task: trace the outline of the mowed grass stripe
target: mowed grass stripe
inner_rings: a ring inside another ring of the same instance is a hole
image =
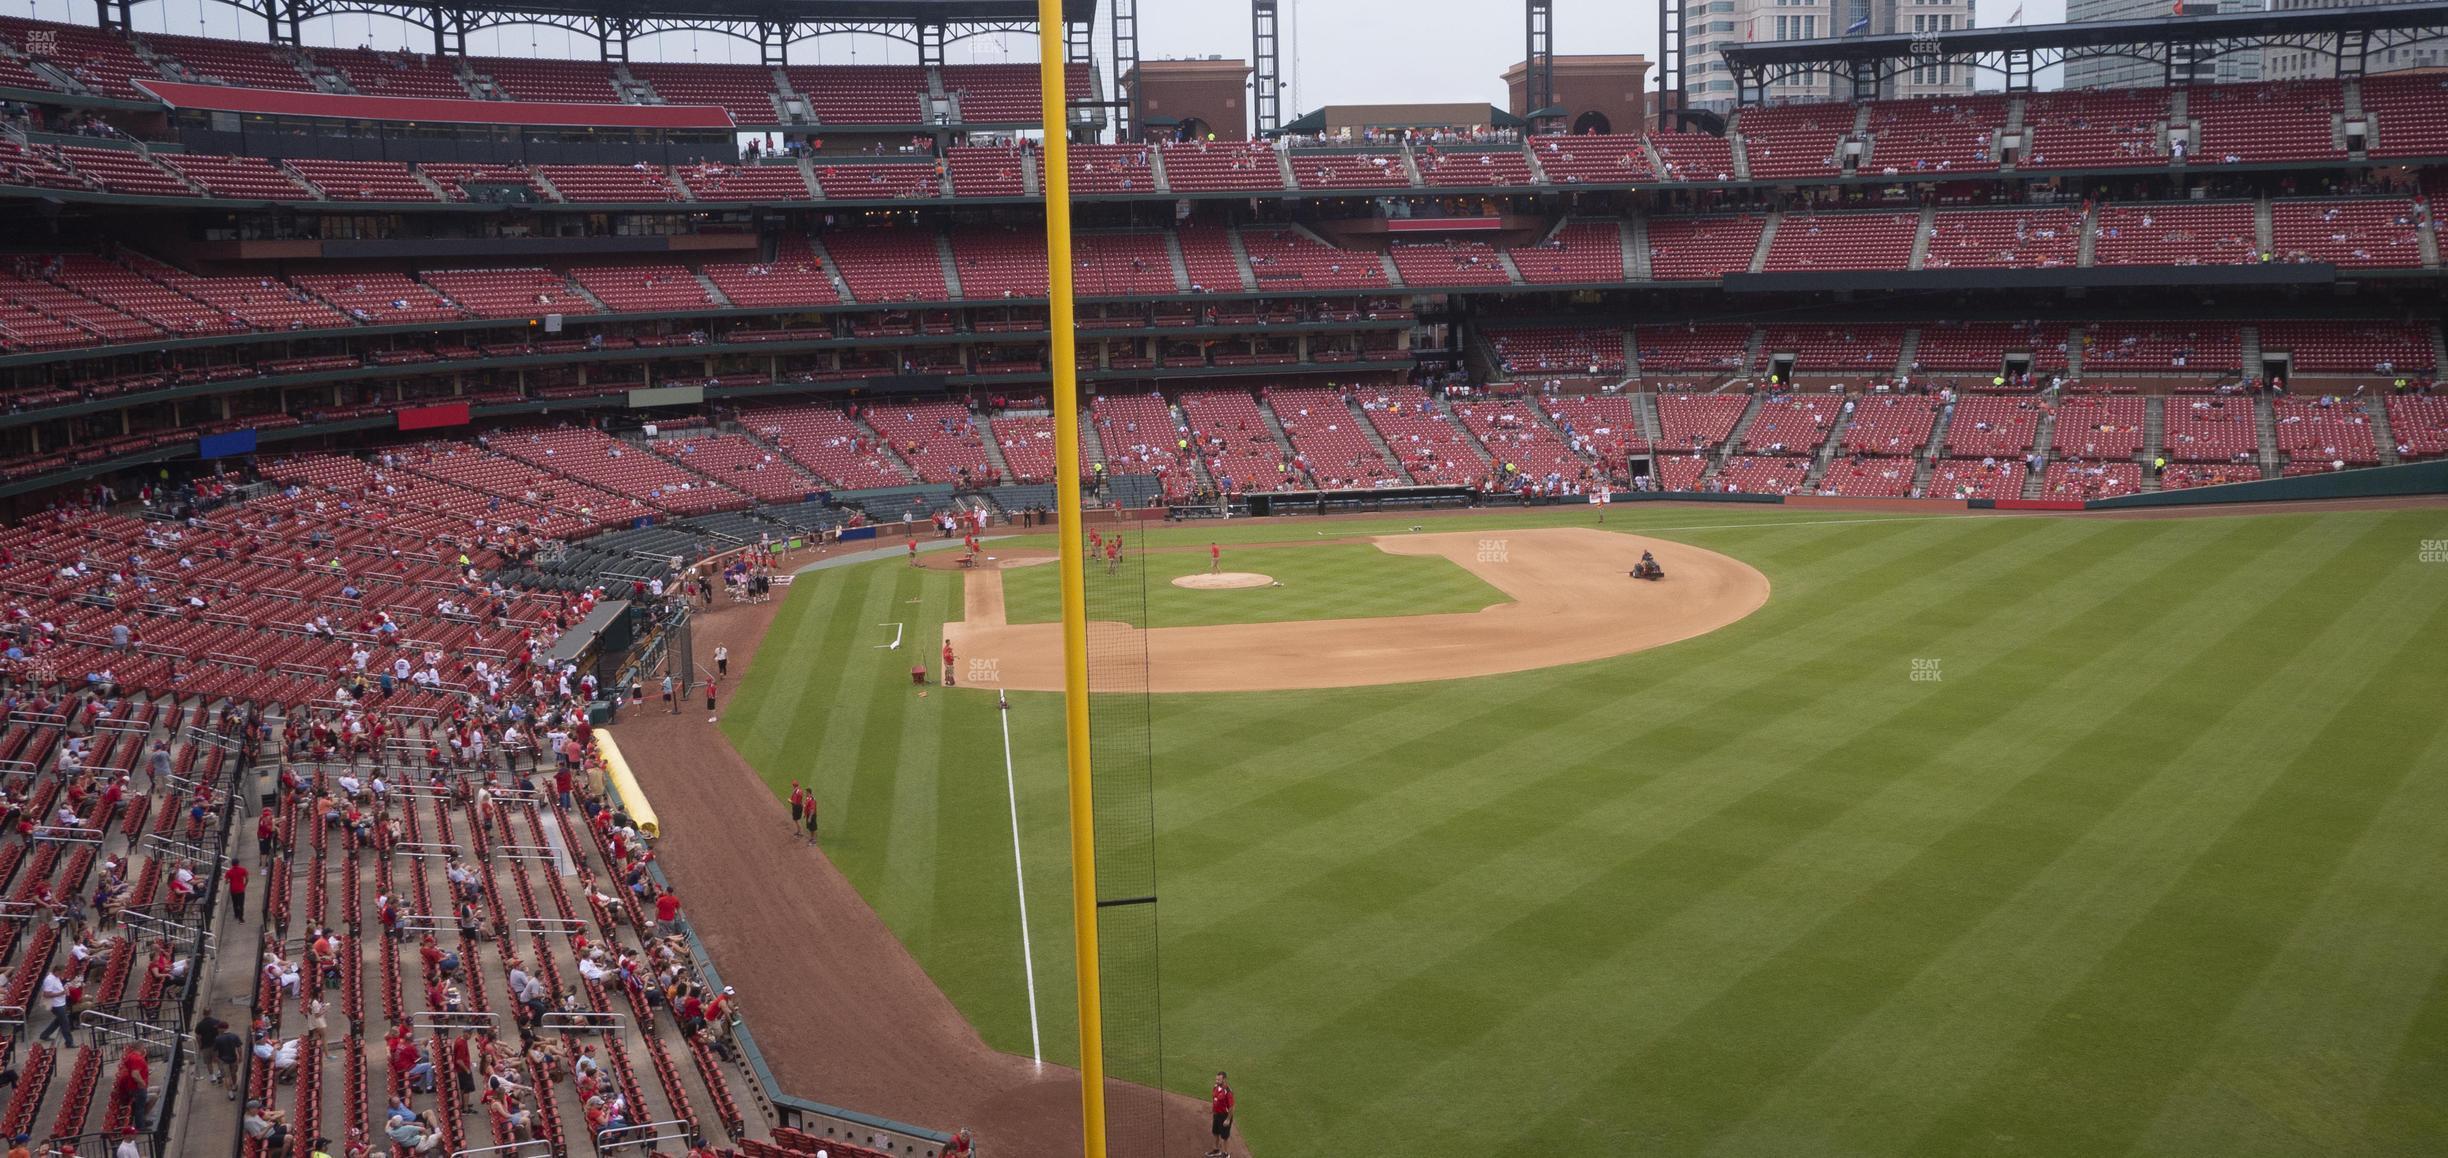
[[[2251,991],[2222,1025],[2217,1041],[2169,1100],[2135,1150],[2148,1154],[2190,1139],[2209,1139],[2229,1154],[2345,1153],[2373,1149],[2368,1124],[2387,1097],[2390,1067],[2411,1039],[2434,979],[2448,962],[2448,892],[2431,885],[2448,878],[2448,848],[2430,827],[2448,813],[2448,778],[2411,776],[2399,784]],[[2448,1139],[2448,1107],[2435,1086],[2429,1096],[2393,1110],[2429,1107],[2432,1137]],[[2448,767],[2448,732],[2436,732],[2414,767]]]
[[[2104,1152],[2123,1152],[2135,1143],[2297,922],[2323,882],[2442,725],[2433,686],[2406,679],[2396,663],[2419,653],[2437,656],[2448,639],[2448,608],[2436,608],[2347,700],[2363,709],[2335,714],[2245,814],[2229,826],[2177,885],[2082,982],[1991,1077],[1915,1147],[1918,1153],[1957,1153],[1968,1139],[2062,1119],[2063,1096],[2079,1090],[2087,1105],[2075,1135]]]
[[[1906,729],[1883,737],[1898,767],[1952,772],[1951,782],[1932,786],[1888,782],[1832,752],[1814,782],[1843,791],[1848,780],[1878,794],[1848,810],[1844,823],[1789,845],[1778,859],[1796,872],[1835,873],[1874,866],[1875,878],[1814,921],[1810,905],[1746,896],[1740,906],[1754,928],[1787,942],[1646,1046],[1625,1057],[1607,1080],[1591,1085],[1592,1097],[1637,1072],[1706,1073],[1714,1079],[1633,1096],[1653,1143],[1690,1151],[1711,1140],[1711,1125],[1739,1120],[1796,1075],[1824,1044],[1838,1039],[2083,834],[2144,778],[2103,779],[2098,791],[2072,800],[2057,782],[2060,762],[2082,767],[2082,759],[2049,754],[2023,761],[1983,743],[1976,724],[1926,727],[1933,740],[1915,748]],[[2196,684],[2252,648],[2261,624],[2246,619],[2222,636],[2206,636],[2192,657],[2163,656],[2169,684]],[[2011,703],[2097,673],[2079,668],[2031,669],[2020,680],[2001,663],[1970,673],[1984,693]],[[1734,927],[1728,915],[1703,913],[1691,922],[1696,930]],[[2165,605],[2146,603],[2142,631],[2171,614]],[[2244,565],[2279,559],[2285,543],[2269,543]],[[2264,587],[2262,614],[2285,603],[2284,594]],[[1847,848],[1866,852],[1868,864],[1845,866]],[[1768,1150],[1808,1140],[1788,1135],[1777,1138]],[[2130,654],[2092,666],[2135,662]],[[1884,947],[1873,955],[1858,950],[1869,943]],[[2097,735],[2120,731],[2111,721]]]
[[[1308,1032],[1279,1050],[1288,1055],[1322,1054],[1340,1064],[1385,1070],[1389,1064],[1427,1065],[1445,1054],[1426,1049],[1403,1050],[1393,1059],[1375,1061],[1343,1054],[1385,1029],[1383,1022],[1399,1021],[1439,972],[1503,967],[1480,958],[1500,957],[1520,948],[1579,948],[1582,961],[1593,951],[1583,942],[1626,932],[1620,918],[1604,915],[1598,892],[1584,892],[1588,879],[1611,866],[1603,850],[1591,849],[1571,867],[1572,878],[1537,882],[1566,898],[1532,910],[1533,916],[1515,922],[1525,900],[1486,896],[1482,905],[1434,903],[1426,913],[1393,907],[1360,922],[1358,944],[1337,936],[1308,950],[1317,958],[1372,975],[1380,968],[1413,981],[1379,989],[1364,1004],[1335,1019],[1318,1021]],[[1463,852],[1479,852],[1491,831],[1500,835],[1493,856],[1515,846],[1534,847],[1548,839],[1537,830],[1475,825],[1481,806],[1460,822],[1465,831],[1438,830],[1419,838],[1434,855],[1441,883],[1479,866]],[[1433,1029],[1441,1040],[1406,1043],[1464,1050],[1471,1036],[1503,1021],[1497,986],[1472,1007],[1450,1008],[1433,1022],[1410,1028],[1412,1033]],[[1414,920],[1448,912],[1444,934],[1427,942],[1373,942],[1370,927],[1389,918]],[[1614,762],[1601,758],[1580,772],[1573,782],[1586,781],[1593,800],[1606,790],[1605,772]],[[1564,826],[1585,807],[1552,800],[1539,819],[1546,826]],[[1363,1084],[1378,1097],[1399,1089],[1397,1072]],[[1520,873],[1508,863],[1503,871],[1479,874],[1508,885],[1520,883]],[[1718,817],[1727,805],[1721,799],[1703,806],[1702,817]],[[1699,734],[1721,737],[1739,736],[1739,729],[1700,728]],[[1543,959],[1549,982],[1557,980],[1559,961]],[[2004,572],[2006,576],[2038,565],[2030,558]],[[1634,738],[1624,752],[1628,758],[1647,747]],[[1385,953],[1410,954],[1410,960],[1376,960]],[[1557,794],[1574,802],[1583,798],[1581,792],[1566,790]],[[1364,894],[1371,903],[1383,904],[1382,891]],[[1254,974],[1245,985],[1266,985],[1268,978]],[[1686,849],[1670,846],[1665,861]],[[1348,892],[1336,881],[1328,893]]]
[[[1644,1036],[1668,1032],[1680,1009],[1703,1008],[1753,962],[1770,956],[1807,929],[1795,916],[1831,904],[1842,906],[1912,847],[1881,831],[1876,792],[1885,780],[1850,769],[1911,767],[1929,735],[1951,736],[1945,719],[1962,710],[1905,681],[1906,665],[1898,655],[1877,686],[1851,682],[1850,731],[1838,731],[1838,718],[1814,722],[1828,746],[1820,756],[1756,780],[1745,794],[1696,817],[1679,819],[1671,834],[1583,885],[1583,893],[1527,913],[1521,922],[1486,940],[1484,970],[1514,971],[1502,958],[1504,945],[1580,936],[1582,928],[1603,927],[1571,975],[1547,968],[1544,991],[1524,974],[1519,987],[1536,992],[1532,1007],[1494,1025],[1464,1053],[1512,1057],[1533,1046],[1525,1027],[1556,1021],[1559,1003],[1594,1000],[1618,979],[1622,953],[1639,951],[1670,965],[1673,985],[1653,983],[1634,1009],[1607,1009],[1604,1029],[1573,1027],[1611,1058]],[[2087,569],[2120,560],[2129,547],[2094,526],[2091,541],[2069,551],[2035,545],[2024,571],[2036,583],[2081,585]],[[1552,1080],[1532,1116],[1567,1122],[1581,1118],[1566,1101],[1608,1070],[1584,1065],[1573,1078]],[[2000,599],[1927,650],[1958,653],[1990,635],[1990,618],[2019,604]],[[1429,1102],[1458,1075],[1449,1071],[1399,1095]],[[1659,1097],[1684,1098],[1683,1078],[1641,1084]],[[2178,574],[2200,562],[2199,551],[2167,561],[2166,573]],[[1842,665],[1864,645],[1840,646],[1818,662]],[[1648,1144],[1687,1145],[1691,1140],[1643,1134]],[[1999,590],[2032,590],[2017,578]],[[1606,913],[1606,896],[1625,896]],[[1911,654],[1915,648],[1869,648]],[[1982,678],[1977,667],[1957,677]]]
[[[2354,601],[2329,588],[2264,621],[2257,659],[2313,684],[2295,703],[2259,669],[2210,672],[2184,719],[2141,718],[2149,775],[2104,807],[2111,770],[2050,771],[2100,720],[2215,643],[2173,629],[2189,614],[2215,625],[2261,608],[2325,555],[2359,575],[2384,557],[2408,612],[2438,609],[2448,568],[2413,570],[2372,515],[2243,516],[2191,521],[1831,519],[1829,512],[1706,508],[1633,516],[1616,507],[1606,530],[1672,534],[1760,565],[1777,585],[1768,607],[1726,630],[1635,657],[1493,679],[1309,694],[1158,698],[1156,719],[1169,1067],[1176,1078],[1231,1067],[1245,1095],[1244,1129],[1264,1156],[1360,1153],[1448,1128],[1564,1154],[1661,1151],[1654,1102],[1711,1103],[1681,1134],[1732,1153],[1891,1152],[2022,1053],[2015,1040],[2125,944],[2136,915],[2181,892],[2194,860],[2351,692],[2330,656],[2380,645],[2401,678],[2422,664],[2375,620],[2385,594]],[[936,910],[912,950],[996,1045],[1026,1047],[994,712],[937,719],[925,825],[935,862],[921,903]],[[2297,1017],[2312,1039],[2369,1054],[2332,1117],[2365,1120],[2358,1153],[2429,1153],[2443,1065],[2439,930],[2374,929],[2363,951],[2385,1009],[2341,995],[2314,1004],[2338,1029]],[[1068,1058],[1068,927],[1045,918],[1064,904],[1058,697],[1015,699],[1025,834],[1030,851],[1050,1059]],[[2437,919],[2411,890],[2375,900],[2391,852],[2334,850],[2340,864],[2370,866],[2306,884],[2307,923],[2271,932],[2265,954],[2319,968],[2319,921],[2349,928],[2365,910]],[[1697,1089],[1759,1071],[1777,1004],[1720,999],[1826,952],[1859,990],[1812,1007],[1762,1092]],[[2287,1010],[2297,971],[2256,970],[2166,1089],[2233,1088],[2263,1001]],[[2215,1100],[2160,1098],[2140,1120],[2138,1151],[2227,1154],[2240,1134]],[[847,756],[819,729],[788,753],[824,780],[900,776],[871,741]],[[804,681],[803,715],[823,717],[832,688],[900,701],[899,729],[921,708],[905,683],[837,673]],[[917,839],[893,823],[832,852],[872,898],[884,890],[886,854]],[[2079,1109],[2032,1095],[2023,1152],[2058,1152]],[[1435,520],[1431,528],[1594,525],[1587,511]],[[1945,977],[1958,962],[2006,961],[2043,983]],[[2336,1071],[2314,1058],[2262,1058],[2274,1083]],[[1187,541],[1249,533],[1280,539],[1304,525],[1179,528]],[[1941,688],[1906,686],[1907,660],[1933,654],[1945,664]],[[1627,1049],[1678,1064],[1689,1072],[1615,1072]],[[1780,1131],[1823,1105],[1839,1123],[1826,1133]],[[1525,1141],[1518,1124],[1561,1116],[1580,1127]],[[2426,514],[2394,524],[2401,543],[2440,536]],[[2419,809],[2418,776],[2370,807]],[[2437,736],[2399,760],[2438,777]],[[2311,837],[2366,848],[2385,824]],[[1921,1044],[1862,1074],[1877,1041]],[[2397,856],[2442,829],[2407,817]],[[1917,929],[1894,914],[1926,898],[1935,916]],[[2248,770],[2159,766],[2195,754]],[[861,790],[855,811],[906,807]],[[2293,537],[2274,567],[2249,565]],[[2129,608],[2168,604],[2146,625]]]
[[[1501,808],[1503,799],[1534,799],[1541,779],[1506,778],[1507,769],[1526,765],[1561,772],[1549,758],[1556,735],[1567,735],[1621,709],[1621,699],[1602,677],[1609,664],[1578,666],[1594,678],[1558,690],[1545,681],[1495,679],[1470,682],[1472,710],[1441,714],[1439,727],[1417,731],[1367,754],[1381,767],[1443,769],[1432,779],[1381,806],[1398,812],[1408,807],[1439,814],[1463,797],[1479,796],[1482,808]],[[1281,900],[1283,892],[1307,883],[1285,868],[1309,856],[1348,861],[1384,843],[1415,839],[1417,827],[1400,824],[1402,817],[1373,812],[1358,844],[1314,839],[1362,806],[1377,803],[1377,794],[1342,788],[1328,809],[1313,798],[1290,800],[1279,814],[1246,816],[1211,813],[1202,819],[1230,830],[1253,829],[1271,834],[1263,843],[1215,850],[1217,871],[1223,876],[1278,881],[1279,890],[1242,895],[1242,910],[1258,910]],[[1887,606],[1899,620],[1918,614],[1908,603],[1912,582],[1941,583],[1934,576],[1969,563],[2006,542],[1968,553],[1959,542],[1932,542],[1927,549],[1862,573],[1857,581],[1868,589],[1897,591],[1904,598]],[[1700,725],[1692,733],[1730,744],[1738,734],[1729,696],[1694,705],[1696,711],[1726,714],[1725,727]],[[1285,713],[1314,711],[1318,697],[1276,697],[1275,706]],[[1763,696],[1783,674],[1754,668],[1750,691]],[[1195,924],[1188,929],[1172,926],[1195,954],[1199,949]],[[1468,869],[1448,856],[1441,858],[1450,876]],[[1209,863],[1195,846],[1184,853],[1195,863]],[[1367,698],[1363,692],[1336,692],[1331,699]],[[1323,763],[1305,779],[1315,779],[1336,765]],[[1468,826],[1475,818],[1466,811],[1454,819]],[[1557,824],[1568,818],[1564,814],[1543,813]],[[1307,798],[1320,789],[1303,786],[1298,791]],[[1255,974],[1244,974],[1250,984],[1264,984]]]
[[[2263,677],[2248,694],[2223,689],[2200,715],[2190,747],[2178,747],[2175,736],[2153,737],[2158,758],[2147,772],[2122,761],[2107,766],[2108,775],[2132,775],[2142,782],[2020,887],[1954,866],[1934,866],[1930,888],[2005,897],[1870,1014],[1860,1020],[1711,1146],[1716,1153],[1749,1153],[1786,1146],[1822,1150],[1873,1149],[1926,1127],[1995,1056],[1988,1045],[2021,1035],[2077,977],[2082,964],[2105,952],[2187,867],[2217,827],[2203,818],[2240,811],[2258,786],[2245,770],[2266,741],[2253,724],[2285,711],[2300,689]],[[1956,747],[1976,759],[1966,767],[2008,763],[2015,775],[2052,774],[2112,738],[2049,725],[2079,719],[2062,694],[2029,698],[1995,726],[2029,738],[2029,751],[1967,739]],[[2166,663],[2154,634],[2134,630],[2121,646],[2091,651],[2089,639],[2054,641],[2031,649],[2035,661],[2066,669],[2081,688],[2130,665]],[[2082,819],[2035,780],[1980,818],[2002,845],[2069,829]],[[2317,676],[2325,656],[2351,654],[2386,592],[2372,591],[2286,657],[2287,671]],[[2220,582],[2199,587],[2190,601],[2166,600],[2157,620],[2193,616],[2204,606],[2243,608],[2263,587],[2250,566],[2229,566]],[[2147,606],[2151,588],[2140,584],[2120,594],[2118,602]],[[1954,774],[1941,761],[1937,794],[1950,791]],[[1999,856],[1972,855],[1968,864],[2012,863]],[[2262,559],[2289,547],[2281,540],[2262,549]],[[2035,957],[2033,945],[2051,945],[2052,956]]]

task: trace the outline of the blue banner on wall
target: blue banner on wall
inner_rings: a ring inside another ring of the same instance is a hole
[[[252,454],[257,450],[257,431],[251,428],[206,436],[199,440],[198,451],[200,457],[206,460],[242,456]]]

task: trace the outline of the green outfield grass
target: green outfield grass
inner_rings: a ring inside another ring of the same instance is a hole
[[[1723,550],[1762,568],[1776,588],[1765,609],[1715,634],[1619,660],[1505,677],[1359,690],[1159,698],[1154,709],[1169,1077],[1184,1091],[1229,1068],[1260,1158],[1442,1151],[1449,1136],[1502,1155],[2439,1155],[2448,1127],[2448,563],[2418,562],[2422,541],[2448,538],[2439,512],[2295,514],[2172,520],[1894,518],[1811,511],[1616,507],[1607,525]],[[956,615],[958,576],[889,563],[803,577],[722,725],[775,786],[809,774],[825,799],[829,851],[992,1044],[1025,1053],[1028,1041],[997,713],[984,693],[912,697],[896,653],[873,650],[874,623]],[[1058,697],[1012,697],[1039,994],[1050,1059],[1074,1055]],[[1434,519],[1435,530],[1590,522],[1577,512]],[[1402,529],[1399,520],[1216,528],[1225,536]]]
[[[1392,556],[1367,543],[1340,542],[1298,547],[1231,547],[1222,561],[1223,570],[1266,573],[1284,586],[1199,591],[1172,586],[1174,577],[1207,573],[1210,562],[1204,539],[1187,549],[1146,554],[1145,602],[1137,598],[1138,578],[1130,577],[1129,597],[1097,597],[1096,588],[1115,585],[1101,565],[1090,569],[1092,616],[1140,625],[1175,626],[1473,612],[1508,600],[1500,591],[1444,557]],[[1007,623],[1053,622],[1060,618],[1057,570],[1049,565],[1013,569],[1003,574]]]

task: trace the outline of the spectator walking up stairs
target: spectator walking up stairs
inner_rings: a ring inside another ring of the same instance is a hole
[[[2145,409],[2144,438],[2140,456],[2144,466],[2141,490],[2148,492],[2160,489],[2157,473],[2149,468],[2154,458],[2165,453],[2165,417],[2164,406],[2167,396],[2151,395],[2144,398]]]

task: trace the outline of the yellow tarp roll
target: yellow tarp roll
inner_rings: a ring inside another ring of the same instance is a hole
[[[614,799],[639,831],[651,840],[659,838],[659,821],[634,777],[626,760],[612,736],[606,732],[598,731],[594,733],[606,780]]]

